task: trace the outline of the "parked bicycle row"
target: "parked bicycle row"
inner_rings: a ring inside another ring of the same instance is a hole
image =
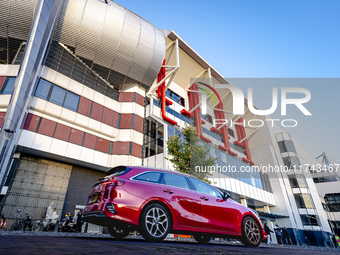
[[[81,210],[74,219],[69,211],[65,216],[65,217],[60,220],[56,219],[58,215],[54,215],[54,217],[48,216],[48,214],[40,220],[36,220],[32,217],[31,217],[26,213],[25,217],[19,218],[12,224],[11,229],[13,231],[41,231],[52,232],[56,231],[61,232],[81,232],[82,223],[82,215]],[[22,209],[18,209],[17,212],[20,213]]]

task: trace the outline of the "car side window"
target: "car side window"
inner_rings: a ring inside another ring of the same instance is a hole
[[[191,178],[190,179],[191,181],[195,187],[197,192],[203,193],[206,194],[220,198],[222,198],[222,197],[221,193],[217,191],[217,190],[205,183],[201,181]]]
[[[170,186],[187,189],[189,190],[190,188],[188,183],[185,177],[185,176],[178,175],[174,174],[169,174],[165,173],[163,177],[163,183]]]
[[[159,172],[147,172],[142,174],[141,174],[133,178],[133,180],[137,180],[142,181],[153,183],[159,183],[161,175],[161,173]]]

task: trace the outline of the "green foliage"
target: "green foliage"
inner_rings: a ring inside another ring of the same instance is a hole
[[[207,179],[211,174],[207,171],[197,171],[195,167],[199,165],[200,169],[208,169],[208,167],[213,166],[216,162],[217,158],[214,158],[209,155],[210,148],[200,141],[200,139],[196,132],[195,128],[190,126],[186,126],[181,132],[182,136],[178,135],[172,136],[168,139],[167,146],[169,155],[173,156],[173,158],[169,159],[174,165],[176,171],[192,175],[200,179],[209,183],[211,182]]]

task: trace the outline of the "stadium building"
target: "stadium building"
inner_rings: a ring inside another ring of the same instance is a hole
[[[273,222],[286,227],[294,244],[306,244],[331,247],[330,237],[334,228],[338,227],[336,220],[330,220],[327,211],[326,198],[319,196],[318,189],[308,165],[321,164],[296,139],[276,125],[271,126],[270,117],[257,116],[251,113],[245,97],[243,115],[229,115],[233,108],[233,99],[230,93],[222,89],[214,88],[214,84],[230,84],[227,80],[172,30],[161,30],[125,8],[111,1],[91,0],[32,0],[22,1],[6,0],[0,2],[0,169],[2,214],[10,221],[27,213],[36,218],[43,217],[48,206],[52,204],[59,215],[85,206],[92,185],[112,167],[120,165],[141,165],[169,169],[174,169],[168,158],[166,142],[171,135],[178,134],[185,125],[195,125],[202,141],[211,148],[211,154],[218,159],[217,166],[232,167],[238,171],[214,172],[210,179],[213,185],[230,193],[233,199],[259,212],[261,219],[273,229]],[[262,171],[243,172],[239,170],[261,165],[286,166],[289,172],[266,173]],[[232,119],[236,125],[219,124],[216,128],[213,120],[223,118]],[[264,123],[261,128],[251,128],[241,123],[252,121]],[[214,96],[207,98],[206,114],[202,115],[202,100],[207,94]]]

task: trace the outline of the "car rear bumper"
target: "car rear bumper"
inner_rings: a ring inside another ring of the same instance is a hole
[[[99,211],[93,211],[87,212],[83,214],[83,220],[86,222],[102,226],[107,227],[105,226],[113,225],[117,226],[118,225],[131,225],[131,223],[120,221],[111,217],[107,216],[105,212],[103,211],[97,210]]]

